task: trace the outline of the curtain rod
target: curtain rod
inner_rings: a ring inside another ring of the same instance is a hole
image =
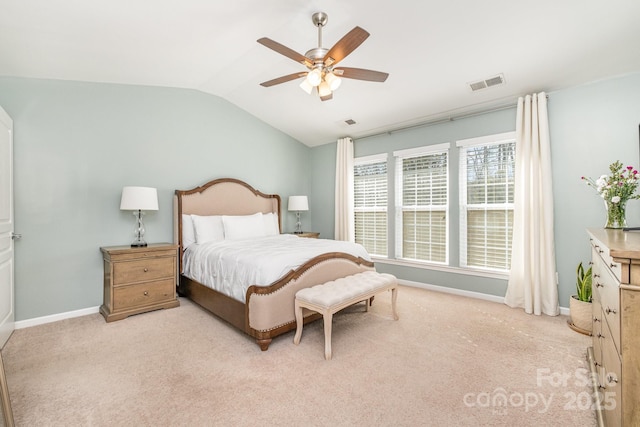
[[[415,124],[396,128],[367,135],[360,137],[352,138],[355,140],[359,140],[387,134],[390,135],[412,129],[434,125],[477,116],[505,110],[515,108],[517,107],[517,98],[514,102],[513,98],[507,103],[491,108],[477,110],[457,115],[453,115],[439,119],[436,119]],[[547,93],[545,98],[549,99],[549,95]]]

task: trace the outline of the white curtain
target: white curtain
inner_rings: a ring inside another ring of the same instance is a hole
[[[337,140],[336,170],[335,193],[335,240],[355,241],[353,218],[353,173],[354,159],[353,139],[346,137]]]
[[[510,306],[524,308],[526,313],[539,315],[543,313],[554,316],[559,314],[555,258],[553,220],[553,199],[549,132],[546,93],[541,93],[519,98],[517,107],[514,212],[511,269],[505,303]]]

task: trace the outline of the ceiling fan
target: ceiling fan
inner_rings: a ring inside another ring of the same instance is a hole
[[[306,52],[304,56],[285,46],[266,37],[260,38],[257,42],[305,66],[308,70],[283,76],[261,83],[262,87],[269,87],[300,78],[306,77],[299,86],[310,95],[317,87],[317,93],[322,101],[331,100],[333,93],[341,83],[341,77],[376,82],[383,82],[388,78],[388,73],[358,68],[339,67],[335,68],[337,64],[364,42],[370,34],[358,26],[354,28],[335,44],[331,49],[322,48],[322,28],[327,24],[328,16],[322,12],[312,14],[312,21],[318,29],[318,46]]]

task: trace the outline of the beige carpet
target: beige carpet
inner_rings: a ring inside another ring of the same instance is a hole
[[[367,314],[361,304],[334,316],[332,361],[324,361],[322,321],[305,327],[299,347],[292,344],[293,332],[275,339],[268,351],[262,353],[252,340],[183,298],[180,307],[143,314],[108,324],[97,314],[15,331],[2,352],[17,426],[153,426],[186,425],[254,426],[259,425],[300,426],[370,425],[395,426],[475,426],[479,425],[530,426],[550,425],[573,426],[593,426],[596,420],[590,404],[591,389],[587,379],[586,349],[591,339],[567,328],[566,317],[534,317],[500,304],[412,288],[401,287],[398,299],[399,322],[391,320],[390,293],[379,295]]]

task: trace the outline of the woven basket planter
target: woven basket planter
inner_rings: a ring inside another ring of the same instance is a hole
[[[571,323],[577,328],[585,331],[590,334],[592,331],[592,303],[578,300],[576,295],[573,295],[570,299],[570,311]]]

